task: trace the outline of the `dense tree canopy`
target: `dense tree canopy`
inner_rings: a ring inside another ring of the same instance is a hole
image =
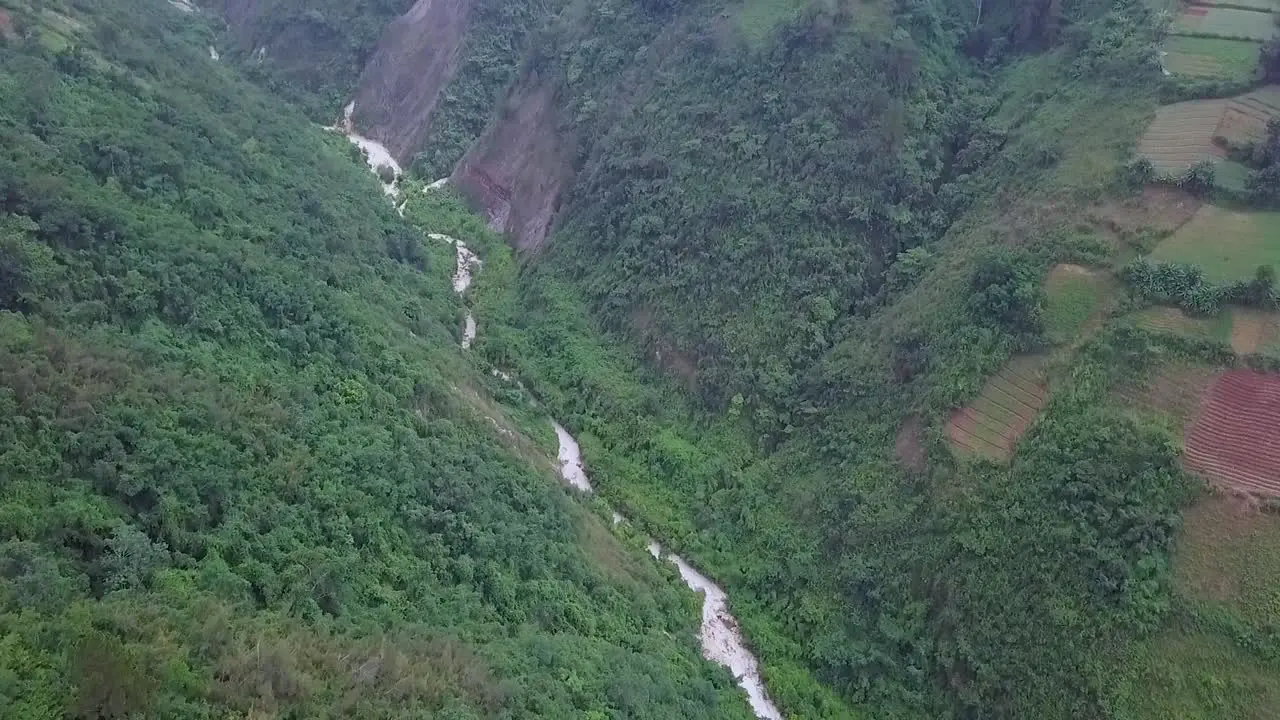
[[[453,252],[400,220],[350,146],[208,58],[198,24],[160,1],[116,0],[21,7],[25,33],[0,44],[0,599],[0,713],[7,718],[219,717],[272,715],[306,717],[745,717],[747,707],[727,676],[698,657],[695,601],[649,563],[631,557],[588,511],[567,500],[543,459],[507,448],[467,389],[484,381],[456,349],[459,305],[449,285]],[[547,433],[541,422],[520,432]]]

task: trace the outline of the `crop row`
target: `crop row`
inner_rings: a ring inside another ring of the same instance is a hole
[[[955,412],[947,426],[947,436],[958,449],[1003,458],[1008,458],[1019,439],[1034,422],[1045,402],[1047,393],[1038,381],[1014,367],[1007,367],[988,381],[977,399],[968,406]]]
[[[1186,445],[1187,464],[1213,481],[1243,491],[1280,495],[1280,377],[1247,370],[1235,370],[1224,374],[1209,392],[1193,429],[1188,435]]]

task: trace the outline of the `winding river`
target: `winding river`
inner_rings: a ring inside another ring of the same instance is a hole
[[[769,698],[760,673],[758,660],[746,645],[739,623],[729,610],[727,593],[677,554],[666,552],[658,541],[650,539],[646,546],[655,559],[666,559],[675,565],[685,585],[703,596],[702,615],[699,637],[705,658],[728,668],[746,694],[755,716],[761,720],[783,720],[783,716]],[[551,420],[558,442],[558,461],[561,478],[575,490],[587,494],[595,492],[584,465],[579,444],[561,424]],[[365,151],[368,164],[376,175],[383,166],[390,166],[395,176],[391,183],[384,183],[384,192],[394,200],[399,194],[398,181],[402,171],[384,146],[355,133],[351,121],[354,104],[345,107],[342,121],[332,129],[342,132]],[[482,268],[482,261],[461,240],[439,233],[427,233],[430,239],[451,243],[456,248],[456,267],[452,280],[453,290],[463,296],[471,284],[473,273]],[[461,346],[464,350],[469,349],[476,336],[477,326],[473,313],[467,309]],[[519,385],[519,380],[496,368],[492,373],[505,381]],[[629,521],[615,510],[611,515],[615,526]],[[427,191],[443,187],[446,181],[440,180],[427,187]],[[403,216],[404,202],[396,207]]]

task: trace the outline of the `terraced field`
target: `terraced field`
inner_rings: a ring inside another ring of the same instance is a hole
[[[1232,370],[1223,374],[1207,393],[1201,403],[1199,413],[1186,438],[1184,460],[1187,467],[1217,485],[1243,493],[1267,496],[1280,496],[1280,374],[1243,370]]]
[[[1032,425],[1048,400],[1048,393],[1043,372],[1044,359],[1036,355],[1014,359],[987,382],[979,396],[973,403],[954,412],[946,427],[946,435],[954,452],[962,456],[982,456],[1001,461],[1008,460],[1012,455],[1018,441]]]
[[[1260,140],[1264,137],[1267,124],[1270,119],[1280,115],[1280,86],[1268,85],[1227,101],[1222,120],[1215,134],[1223,137],[1232,142],[1239,144]]]
[[[1273,265],[1280,269],[1280,212],[1242,212],[1205,204],[1196,212],[1195,216],[1170,237],[1159,244],[1150,255],[1151,260],[1194,264],[1202,267],[1207,278],[1214,282],[1221,283],[1253,279],[1258,265]]]
[[[1196,0],[1195,5],[1212,6],[1229,6],[1241,8],[1252,9],[1261,12],[1271,13],[1280,10],[1280,5],[1274,0]]]
[[[1226,156],[1224,150],[1213,143],[1213,139],[1223,119],[1228,101],[1221,99],[1199,100],[1172,104],[1157,109],[1156,116],[1139,142],[1138,154],[1147,157],[1159,173],[1173,175],[1180,174],[1194,164],[1203,160],[1216,161]]]

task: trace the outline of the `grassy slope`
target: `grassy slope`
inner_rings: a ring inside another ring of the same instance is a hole
[[[1169,239],[1161,243],[1151,254],[1152,260],[1180,262],[1198,265],[1203,268],[1208,279],[1218,284],[1251,279],[1259,265],[1280,266],[1280,212],[1247,212],[1209,206],[1202,209],[1195,218]]]

